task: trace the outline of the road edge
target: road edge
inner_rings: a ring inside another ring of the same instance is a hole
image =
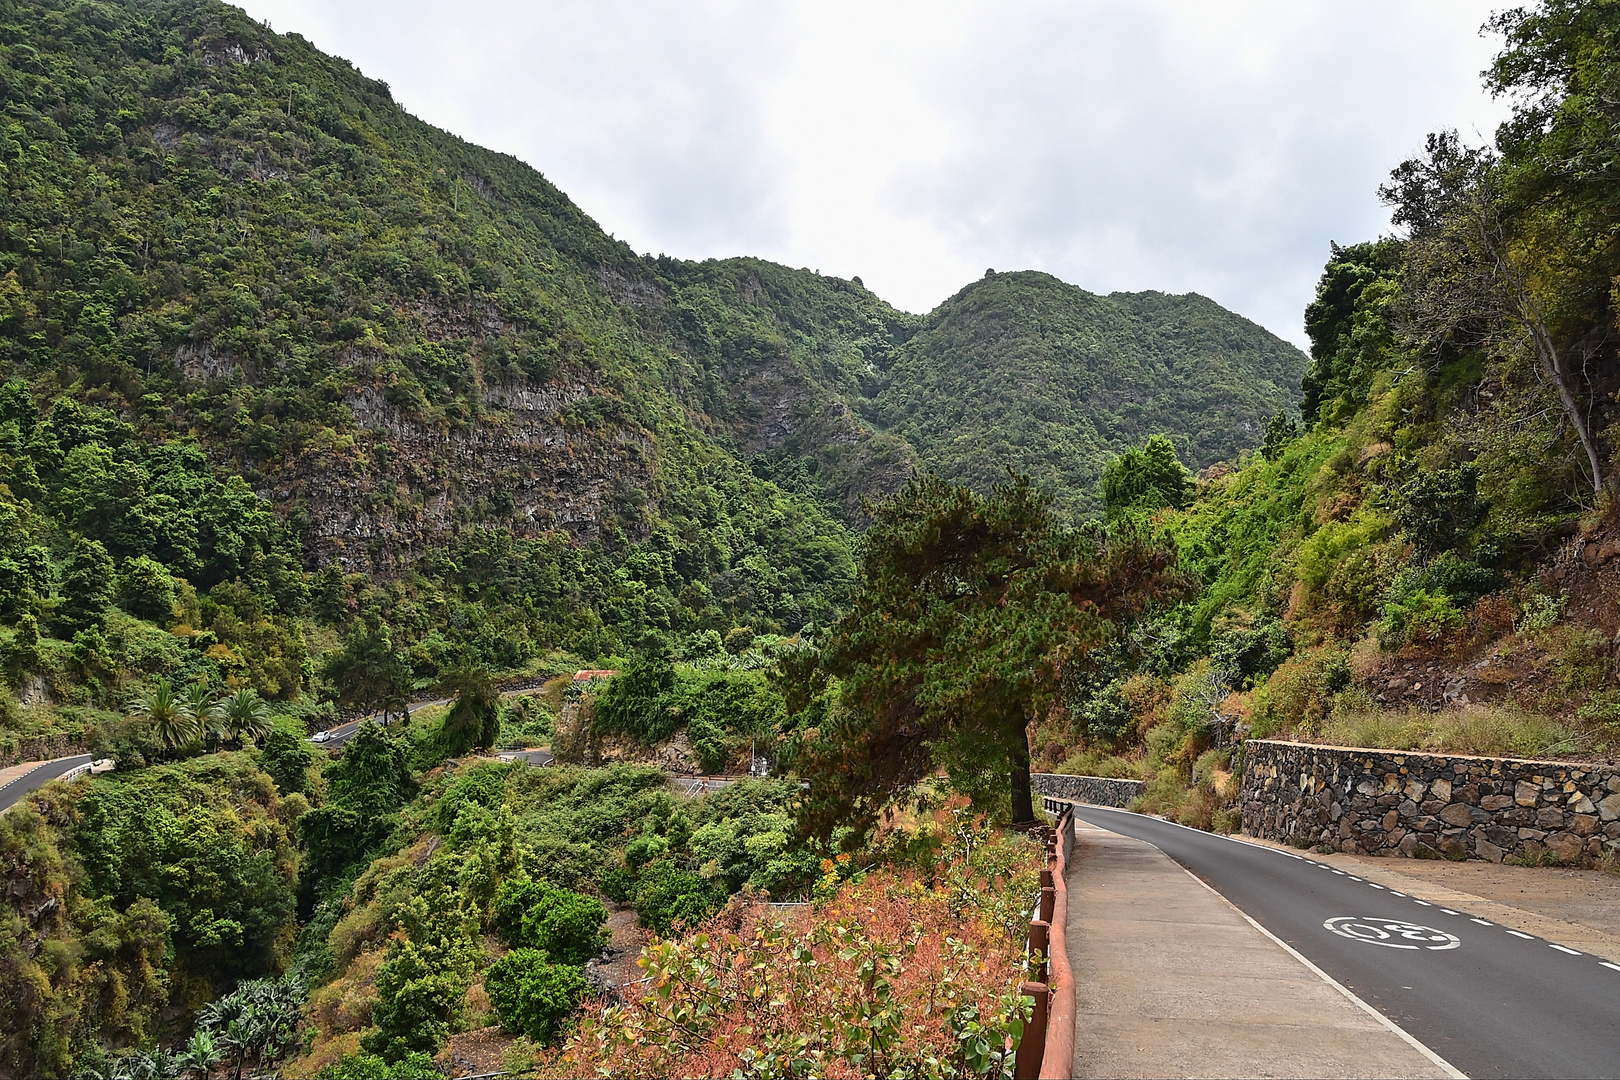
[[[1267,929],[1218,891],[1186,867],[1177,863],[1181,870],[1201,886],[1224,903],[1254,928],[1355,1005],[1397,1036],[1454,1080],[1469,1080],[1465,1074],[1327,973],[1294,948]]]

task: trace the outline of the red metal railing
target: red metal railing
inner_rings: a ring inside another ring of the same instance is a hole
[[[1064,934],[1067,905],[1065,874],[1073,837],[1073,806],[1069,803],[1046,798],[1045,809],[1059,814],[1054,831],[1047,839],[1047,867],[1041,873],[1040,903],[1032,915],[1027,947],[1032,960],[1030,979],[1020,985],[1024,993],[1033,999],[1034,1010],[1016,1054],[1015,1073],[1016,1080],[1067,1080],[1072,1066],[1075,1008],[1074,984]]]

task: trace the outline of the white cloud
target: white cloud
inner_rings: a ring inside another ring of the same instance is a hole
[[[800,0],[792,4],[465,0],[454,7],[409,0],[249,0],[246,10],[283,31],[295,30],[389,84],[411,111],[472,141],[516,155],[547,174],[608,229],[638,249],[690,257],[750,254],[862,279],[897,306],[925,311],[986,269],[1041,268],[1091,290],[1200,291],[1295,341],[1329,242],[1368,239],[1388,227],[1374,190],[1389,169],[1441,126],[1489,133],[1502,112],[1478,87],[1494,44],[1476,35],[1490,8],[1477,2],[1287,0],[1024,2]]]

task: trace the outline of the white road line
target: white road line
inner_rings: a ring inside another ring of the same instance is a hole
[[[1408,895],[1401,892],[1393,890],[1389,890],[1392,895],[1405,898]]]
[[[1420,900],[1415,900],[1414,902],[1419,905],[1424,906],[1433,906],[1427,902]]]
[[[1368,883],[1372,888],[1383,890],[1384,887],[1375,883]]]
[[[1493,924],[1485,920],[1477,918],[1472,918],[1470,921],[1483,926],[1492,926]]]
[[[1287,943],[1272,933],[1191,871],[1181,867],[1191,878],[1225,903],[1257,930],[1387,1029],[1400,1038],[1454,1080],[1467,1080],[1467,1076],[1332,977]]]
[[[1550,948],[1557,950],[1570,955],[1579,956],[1583,954],[1576,950],[1560,945],[1553,943],[1548,943]]]
[[[1332,873],[1339,876],[1347,876],[1345,872],[1337,869],[1333,869]]]
[[[1461,913],[1450,909],[1440,908],[1441,911],[1446,914],[1455,916]]]
[[[1612,970],[1620,971],[1620,965],[1604,961],[1602,961],[1599,965]]]
[[[1534,936],[1520,931],[1510,929],[1505,932],[1511,935],[1527,940],[1534,940]]]
[[[1354,875],[1347,875],[1350,880],[1359,882],[1364,880]]]

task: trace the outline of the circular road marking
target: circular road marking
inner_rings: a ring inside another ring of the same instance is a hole
[[[1439,951],[1459,948],[1460,938],[1441,930],[1401,920],[1344,916],[1327,919],[1323,924],[1324,928],[1342,937],[1371,944],[1402,949],[1420,949]]]

